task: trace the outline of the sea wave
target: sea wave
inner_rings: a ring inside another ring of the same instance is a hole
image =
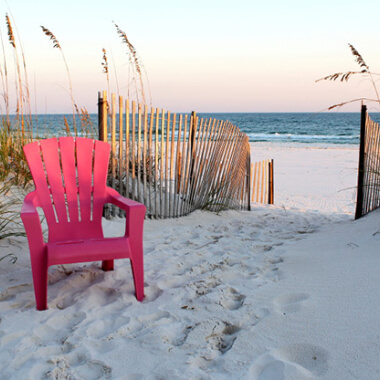
[[[355,144],[359,143],[359,135],[348,135],[344,136],[340,135],[321,135],[313,134],[313,135],[285,133],[254,133],[248,132],[247,134],[251,142],[291,142],[314,143],[319,143],[346,144]]]

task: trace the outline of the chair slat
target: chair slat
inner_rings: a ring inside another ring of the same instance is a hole
[[[90,139],[77,137],[76,140],[77,150],[76,154],[77,159],[78,181],[79,190],[80,212],[81,221],[87,221],[91,220],[92,206],[91,202],[92,198],[92,191],[93,157],[94,141]]]
[[[62,169],[64,181],[67,204],[70,220],[70,222],[79,222],[78,209],[78,199],[77,176],[75,162],[75,145],[73,137],[65,137],[59,139],[61,158]]]
[[[29,167],[30,167],[35,186],[38,192],[38,196],[40,205],[43,208],[45,216],[47,219],[48,223],[55,222],[55,214],[51,202],[50,193],[46,179],[46,175],[41,156],[41,149],[38,142],[34,142],[27,145],[23,147],[27,162]]]
[[[40,143],[41,148],[51,194],[53,198],[53,208],[55,209],[57,217],[59,222],[67,222],[67,215],[65,203],[64,191],[62,179],[62,173],[58,149],[58,140],[54,138],[46,140],[42,140]]]
[[[108,171],[108,167],[107,163],[109,162],[110,150],[110,145],[106,143],[99,141],[95,141],[94,162],[94,174],[93,178],[94,192],[93,219],[96,220],[102,217],[103,209],[103,204],[99,205],[97,201],[99,199],[103,199],[105,195],[105,191]]]

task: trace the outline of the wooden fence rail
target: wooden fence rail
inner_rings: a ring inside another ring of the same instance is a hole
[[[250,144],[247,136],[229,122],[212,119],[201,119],[194,112],[190,115],[177,115],[168,111],[151,108],[137,104],[111,94],[111,100],[107,101],[107,93],[99,93],[98,105],[99,115],[99,139],[111,142],[110,185],[119,191],[122,195],[145,204],[147,208],[147,216],[153,218],[165,218],[185,215],[197,209],[209,209],[215,211],[226,209],[250,209],[251,193],[250,164]],[[115,216],[116,210],[111,208],[110,213]]]
[[[360,140],[359,163],[358,177],[357,196],[355,219],[357,219],[367,214],[380,206],[380,125],[372,120],[367,113],[367,108],[363,104],[361,112],[361,133]]]

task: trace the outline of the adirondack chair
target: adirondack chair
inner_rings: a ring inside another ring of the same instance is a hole
[[[60,137],[30,143],[24,146],[24,151],[36,188],[25,197],[21,212],[21,217],[24,224],[30,251],[36,306],[38,310],[47,310],[47,293],[48,267],[53,265],[94,261],[102,261],[102,269],[106,271],[114,269],[114,259],[129,258],[131,262],[136,297],[140,302],[144,297],[143,243],[143,223],[146,209],[144,205],[123,197],[116,191],[106,185],[110,150],[109,144],[87,138]],[[125,235],[121,237],[104,238],[102,224],[103,206],[107,203],[113,204],[126,211],[126,220]],[[37,207],[42,208],[48,225],[48,239],[44,241]]]

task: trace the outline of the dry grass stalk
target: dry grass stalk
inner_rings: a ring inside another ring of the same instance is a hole
[[[97,132],[95,131],[94,126],[88,111],[85,107],[81,107],[79,108],[75,103],[75,109],[80,121],[80,129],[82,134],[86,136],[95,136]],[[75,135],[77,135],[77,131],[75,128]]]
[[[9,107],[9,96],[8,75],[7,62],[6,57],[5,48],[3,36],[0,29],[0,35],[2,48],[3,58],[3,68],[2,70],[0,66],[0,72],[2,81],[3,93],[3,97],[5,105],[6,122],[8,130],[10,128]]]
[[[53,48],[56,48],[60,50],[65,66],[68,78],[69,84],[70,95],[72,104],[73,114],[73,119],[74,129],[76,129],[76,123],[75,110],[76,104],[74,100],[73,94],[72,83],[70,72],[63,50],[56,36],[47,28],[43,26],[41,26],[41,28],[43,32],[53,43]]]
[[[16,67],[17,73],[16,88],[18,96],[16,109],[16,113],[18,118],[21,123],[22,134],[24,134],[25,129],[24,125],[23,98],[24,98],[23,93],[23,89],[21,72],[19,60],[17,52],[16,42],[11,22],[7,13],[5,17],[8,32],[8,36],[9,42],[13,48]]]
[[[378,102],[378,100],[377,99],[365,98],[356,98],[358,99],[353,99],[348,101],[342,102],[328,107],[327,110],[333,110],[333,109],[341,107],[351,103],[354,103],[359,101],[363,103],[365,101],[374,102]]]
[[[369,67],[365,62],[362,56],[361,55],[355,48],[352,44],[348,44],[351,50],[351,51],[360,67],[362,67],[364,68],[362,72],[369,72]]]
[[[109,71],[108,73],[108,61],[106,51],[107,50],[103,48],[102,51],[103,52],[102,63],[101,63],[103,67],[103,72],[108,75]]]
[[[12,48],[16,48],[16,44],[14,35],[12,25],[10,21],[10,19],[8,15],[6,13],[5,19],[6,17],[6,23],[8,31],[8,36],[10,44],[14,47]]]
[[[70,126],[69,126],[66,116],[63,116],[64,120],[64,123],[67,136],[71,136]]]
[[[29,87],[28,73],[27,69],[26,60],[22,43],[18,32],[17,25],[13,18],[13,17],[10,11],[10,13],[13,21],[13,29],[15,30],[16,34],[18,37],[18,48],[20,49],[23,67],[23,70],[24,77],[23,79],[20,74],[20,76],[21,84],[24,78],[24,83],[25,95],[22,99],[22,100],[25,104],[26,109],[28,117],[26,121],[28,124],[30,133],[33,134],[32,121],[32,116],[31,103]]]
[[[101,64],[103,68],[103,73],[107,74],[106,75],[107,83],[107,87],[108,93],[110,92],[110,88],[109,73],[109,67],[108,62],[106,49],[104,47],[102,50],[103,53],[102,60]]]
[[[139,81],[142,100],[143,104],[146,104],[145,90],[143,81],[142,66],[141,60],[138,56],[135,48],[128,38],[125,32],[114,22],[114,24],[118,34],[122,40],[127,46],[128,50],[128,55],[130,63],[131,63],[132,71],[134,74],[132,79],[135,83],[137,99],[139,103],[139,93],[138,89],[136,75]]]
[[[61,49],[60,43],[59,42],[55,35],[48,29],[43,26],[41,26],[42,29],[45,35],[49,37],[49,39],[53,41],[53,48],[56,48]]]
[[[30,181],[30,176],[23,153],[22,147],[32,139],[32,119],[30,114],[30,122],[24,125],[24,104],[30,104],[25,57],[22,50],[21,44],[16,43],[15,30],[17,33],[17,29],[12,26],[11,18],[6,13],[5,20],[7,31],[7,35],[12,51],[14,59],[15,71],[15,82],[17,103],[16,106],[16,116],[14,124],[12,126],[9,109],[9,98],[7,57],[3,36],[0,32],[1,37],[3,56],[3,66],[0,71],[2,79],[2,95],[5,106],[5,113],[2,112],[0,123],[0,182],[8,181],[11,185],[24,186]],[[19,49],[21,49],[23,61],[24,73],[21,68],[19,57]]]
[[[119,28],[119,27],[115,22],[114,24],[119,35],[127,46],[132,57],[135,65],[136,70],[140,75],[141,73],[141,69],[139,61],[136,50],[132,43],[130,42],[125,32]]]
[[[352,76],[356,75],[360,75],[369,76],[370,80],[375,92],[376,96],[376,100],[371,99],[367,98],[363,98],[355,99],[343,102],[329,107],[328,110],[330,110],[353,102],[367,100],[376,102],[380,104],[380,99],[375,80],[374,80],[373,76],[378,74],[371,72],[369,67],[362,56],[358,51],[352,44],[348,44],[352,54],[354,57],[357,63],[363,70],[357,71],[338,72],[321,78],[315,81],[317,82],[326,80],[330,81],[334,81],[339,80],[342,82],[347,82]]]

